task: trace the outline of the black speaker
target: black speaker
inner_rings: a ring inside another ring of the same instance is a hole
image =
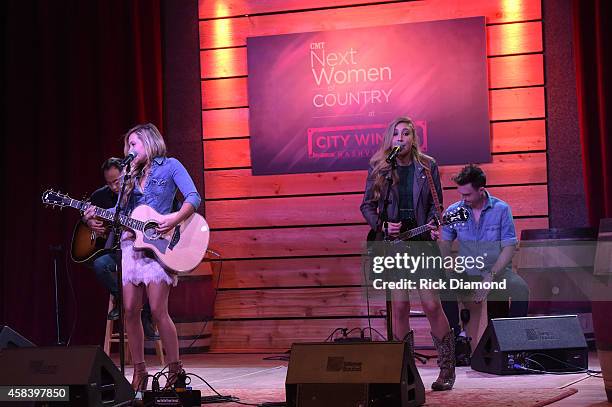
[[[0,329],[0,350],[7,348],[30,347],[36,346],[31,342],[9,327],[7,326],[2,326]]]
[[[588,368],[588,348],[579,322],[576,315],[492,319],[485,331],[472,356],[471,365],[473,370],[500,375],[509,375],[527,373],[534,373],[538,371],[557,372],[578,372]]]
[[[425,392],[423,384],[409,351],[409,344],[402,342],[369,342],[365,343],[296,343],[292,346],[286,381],[286,403],[288,407],[398,407],[419,406],[425,403]]]
[[[97,346],[76,346],[74,347],[39,347],[6,349],[0,352],[0,386],[22,387],[27,386],[39,386],[48,388],[48,386],[62,386],[67,388],[66,401],[56,401],[60,398],[45,400],[52,401],[51,405],[80,406],[111,406],[124,405],[134,398],[134,392],[130,384],[117,368],[109,357]]]

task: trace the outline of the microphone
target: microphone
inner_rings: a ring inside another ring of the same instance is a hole
[[[395,160],[400,152],[402,151],[403,147],[402,145],[397,145],[392,148],[387,157],[386,160],[387,163],[390,163]]]
[[[128,165],[137,157],[138,153],[132,150],[133,151],[129,151],[127,155],[121,162],[121,166],[124,167]]]

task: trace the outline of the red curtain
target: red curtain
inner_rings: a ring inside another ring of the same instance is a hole
[[[610,76],[612,65],[610,54],[612,43],[612,29],[609,22],[612,21],[611,2],[607,0],[573,0],[574,29],[574,45],[576,69],[577,90],[584,176],[590,225],[598,228],[600,218],[612,218],[612,141],[610,135],[610,128],[612,117],[612,82]],[[612,365],[608,356],[612,350],[612,326],[610,319],[611,301],[592,301],[593,325],[605,383],[605,388],[608,400],[612,402]]]
[[[71,343],[102,343],[108,295],[89,269],[74,264],[66,257],[73,226],[80,216],[76,210],[53,211],[42,206],[40,196],[45,188],[54,187],[79,199],[104,184],[100,165],[108,156],[123,156],[122,133],[137,123],[150,121],[162,128],[162,36],[160,0],[28,1],[3,1],[0,8],[4,17],[2,44],[5,65],[0,73],[4,82],[2,148],[0,159],[3,195],[1,212],[3,229],[0,289],[0,325],[7,324],[37,344],[50,344],[56,341],[54,286],[54,265],[58,268],[61,336],[66,340],[76,323]],[[63,250],[55,263],[51,246],[61,245]]]
[[[576,71],[578,104],[585,184],[590,224],[596,228],[601,218],[612,217],[612,141],[611,136],[612,104],[612,62],[611,58],[612,36],[611,22],[612,18],[611,2],[606,0],[573,0],[574,29],[574,44]]]

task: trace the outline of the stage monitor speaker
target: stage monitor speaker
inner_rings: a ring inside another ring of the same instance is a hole
[[[73,347],[39,347],[6,349],[0,352],[0,386],[29,386],[62,386],[67,387],[67,395],[68,401],[60,402],[56,399],[47,399],[53,405],[82,406],[115,406],[128,404],[134,397],[134,392],[130,384],[117,368],[109,357],[97,346],[75,346]]]
[[[588,366],[588,350],[581,326],[576,315],[552,316],[492,319],[486,329],[472,356],[471,365],[473,370],[500,375],[508,375],[530,373],[537,371],[558,372],[576,372],[586,370]]]
[[[409,351],[409,344],[402,342],[361,342],[357,343],[296,343],[292,346],[286,381],[286,403],[288,407],[398,407],[419,406],[425,403],[425,393],[423,384]]]
[[[7,326],[2,326],[0,329],[0,350],[8,348],[32,347],[36,346],[34,344],[9,327]]]

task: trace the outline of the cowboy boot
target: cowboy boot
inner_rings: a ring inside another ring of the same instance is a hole
[[[134,370],[132,382],[132,386],[135,392],[143,392],[147,389],[148,381],[148,373],[146,369],[146,364],[144,362],[134,364]]]
[[[169,364],[168,367],[168,378],[164,387],[164,390],[168,390],[172,388],[175,384],[185,386],[184,379],[185,372],[181,361],[177,361]]]
[[[436,338],[433,334],[431,334],[433,341],[438,353],[437,363],[440,369],[439,377],[430,385],[433,391],[444,391],[452,389],[455,381],[455,339],[452,329],[441,339]]]

